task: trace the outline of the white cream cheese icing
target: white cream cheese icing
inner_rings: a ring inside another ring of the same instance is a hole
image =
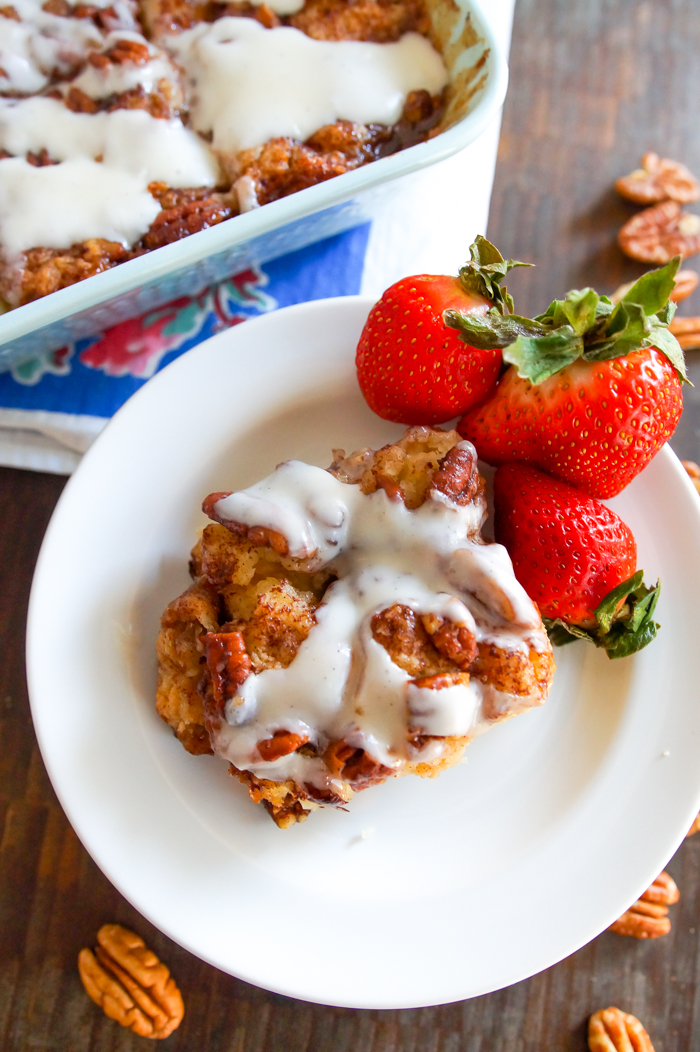
[[[160,210],[160,206],[146,190],[143,179],[84,158],[76,158],[57,165],[35,167],[21,158],[0,159],[0,238],[8,255],[14,256],[31,247],[41,245],[63,248],[89,238],[102,238],[130,245],[144,233]]]
[[[161,181],[173,187],[214,186],[219,180],[218,165],[209,145],[177,119],[156,119],[143,110],[117,110],[110,113],[75,114],[56,99],[42,98],[0,100],[0,147],[15,156],[0,162],[0,239],[9,258],[37,245],[63,249],[80,240],[103,237],[130,246],[146,231],[161,208],[147,190],[148,182]],[[63,163],[34,168],[23,159],[26,152],[38,153],[45,148],[52,159]]]
[[[505,548],[481,542],[479,531],[486,510],[482,498],[460,506],[436,491],[417,510],[408,510],[402,501],[391,501],[383,489],[364,495],[358,486],[342,483],[327,471],[291,460],[256,485],[219,500],[213,511],[218,521],[265,527],[285,535],[291,557],[304,560],[311,571],[324,567],[338,574],[316,611],[316,622],[288,668],[251,673],[226,706],[225,718],[213,738],[213,749],[240,768],[274,780],[288,779],[337,792],[338,784],[320,759],[295,753],[267,763],[262,760],[256,746],[280,728],[302,736],[322,751],[330,741],[343,740],[397,773],[414,754],[408,741],[410,735],[474,736],[486,728],[493,714],[520,710],[541,702],[539,698],[504,695],[477,678],[431,690],[415,683],[372,636],[371,617],[395,604],[406,605],[419,615],[432,613],[469,631],[478,643],[490,643],[510,652],[545,651],[549,645],[537,611],[515,577]],[[441,744],[429,742],[431,757],[439,755]],[[465,441],[459,447],[474,451]]]
[[[393,124],[399,119],[408,92],[422,88],[435,95],[447,84],[447,73],[440,56],[423,36],[409,32],[396,43],[382,44],[353,41],[318,41],[291,27],[265,28],[253,19],[226,16],[210,24],[203,23],[166,42],[184,68],[191,91],[190,113],[193,125],[199,132],[213,135],[214,149],[229,153],[260,145],[273,137],[286,136],[304,140],[321,127],[341,119],[363,123]]]
[[[84,114],[71,112],[59,100],[37,97],[28,99],[0,101],[0,147],[16,157],[46,149],[51,158],[58,161],[101,158],[106,166],[133,174],[141,174],[145,183],[159,179],[174,187],[215,185],[219,177],[218,165],[209,145],[176,118],[170,119],[155,118],[144,110],[119,109],[108,113]]]

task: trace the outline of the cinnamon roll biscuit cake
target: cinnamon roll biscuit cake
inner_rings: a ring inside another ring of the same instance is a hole
[[[427,4],[445,0],[270,0],[266,3],[172,0],[102,0],[88,5],[61,0],[16,0],[0,9],[0,307],[19,306],[144,253],[410,146],[456,120],[439,31],[433,27]]]
[[[243,491],[208,495],[202,508],[212,520],[191,553],[192,586],[166,608],[158,641],[159,672],[157,710],[190,753],[216,753],[282,828],[304,819],[319,805],[345,806],[355,792],[407,773],[433,777],[458,762],[468,742],[494,724],[546,701],[554,669],[551,647],[537,609],[516,580],[505,548],[484,541],[479,533],[486,514],[483,481],[478,472],[474,447],[454,432],[414,426],[396,443],[375,451],[365,449],[347,456],[339,449],[328,471],[294,460],[279,465],[269,477]]]

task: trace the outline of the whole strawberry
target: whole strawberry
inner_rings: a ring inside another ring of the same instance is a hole
[[[617,515],[600,502],[524,463],[509,463],[498,468],[494,478],[495,538],[508,549],[516,577],[537,605],[554,642],[565,643],[582,636],[605,648],[610,657],[622,657],[635,652],[653,640],[658,626],[651,620],[660,589],[644,587],[642,571],[637,571],[637,549],[632,531]]]
[[[371,310],[358,344],[356,360],[358,380],[369,406],[382,418],[405,424],[436,424],[450,419],[482,401],[494,387],[499,374],[502,358],[500,348],[478,349],[465,343],[454,330],[446,326],[443,317],[445,310],[484,314],[491,309],[500,312],[512,306],[512,300],[500,282],[512,267],[526,265],[504,260],[494,246],[479,235],[471,248],[471,261],[461,269],[459,277],[423,274],[403,279],[389,288]]]
[[[475,444],[483,460],[496,465],[514,460],[529,462],[598,498],[614,497],[642,470],[674,432],[682,411],[681,382],[686,379],[682,350],[667,328],[676,307],[668,299],[681,258],[677,257],[669,265],[644,275],[616,306],[590,289],[570,292],[564,300],[553,302],[544,314],[532,320],[491,311],[477,319],[450,311],[446,318],[472,344],[502,347],[504,361],[511,363],[491,396],[461,420],[458,430]]]

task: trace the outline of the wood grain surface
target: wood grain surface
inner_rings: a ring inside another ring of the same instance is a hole
[[[672,908],[673,929],[669,936],[646,943],[606,933],[559,965],[511,988],[469,1001],[430,1009],[402,1011],[354,1011],[309,1005],[259,990],[206,966],[150,926],[112,887],[82,848],[57,802],[42,765],[30,719],[24,673],[24,626],[31,575],[43,533],[64,482],[58,477],[0,470],[0,826],[0,1052],[134,1052],[153,1046],[105,1018],[83,993],[75,966],[77,954],[104,921],[118,921],[136,929],[171,968],[184,993],[187,1016],[166,1047],[203,1052],[585,1052],[585,1023],[592,1010],[614,1004],[641,1017],[659,1052],[687,1052],[700,1047],[700,834],[686,841],[668,867],[682,890],[680,903]],[[700,173],[697,114],[700,91],[700,8],[695,0],[518,0],[511,58],[511,85],[506,106],[489,233],[507,255],[537,263],[536,270],[516,272],[511,283],[521,312],[538,311],[569,287],[593,284],[607,292],[642,272],[616,249],[615,232],[633,209],[612,192],[613,179],[635,167],[647,148],[681,160]],[[683,457],[700,459],[700,364],[690,361],[697,387],[686,396],[686,411],[674,444]],[[700,294],[682,307],[682,313],[700,313]],[[385,953],[391,968],[390,950],[380,945],[365,951]],[[336,946],[353,937],[339,932]],[[303,937],[315,938],[312,923]]]

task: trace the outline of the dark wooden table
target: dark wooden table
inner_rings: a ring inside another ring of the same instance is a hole
[[[32,571],[44,530],[65,481],[61,478],[0,469],[0,654],[0,1052],[99,1052],[147,1049],[148,1043],[108,1021],[83,993],[74,964],[80,947],[91,944],[99,924],[115,920],[137,929],[170,966],[183,991],[188,1012],[182,1026],[169,1040],[168,1048],[209,1052],[584,1052],[586,1019],[594,1009],[614,1003],[642,1018],[659,1052],[687,1052],[700,1046],[700,834],[686,841],[668,867],[682,889],[670,936],[646,943],[606,933],[559,965],[511,988],[470,1001],[419,1011],[354,1011],[309,1005],[259,990],[205,965],[152,928],[110,885],[78,842],[47,780],[32,730],[24,674],[24,624]],[[537,263],[537,270],[516,272],[511,283],[522,312],[538,311],[567,288],[591,283],[608,292],[642,271],[618,252],[614,235],[631,210],[611,189],[614,178],[636,166],[642,153],[650,148],[681,160],[700,173],[700,139],[697,116],[700,87],[700,9],[696,0],[518,0],[511,58],[512,81],[506,106],[489,233],[507,255]],[[700,459],[700,363],[690,363],[698,386],[687,395],[686,412],[673,444],[682,457]],[[681,308],[683,313],[700,313],[700,294]]]

